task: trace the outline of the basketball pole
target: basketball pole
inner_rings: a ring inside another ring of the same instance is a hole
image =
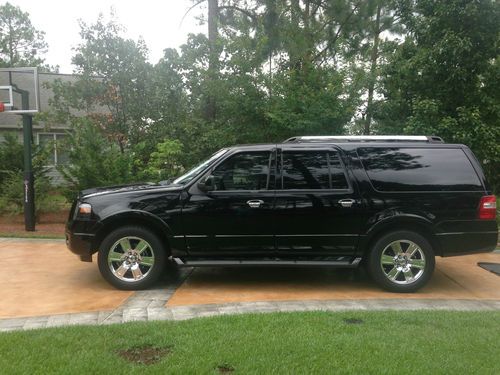
[[[0,72],[6,72],[8,75],[9,86],[2,86],[2,89],[10,89],[10,96],[9,107],[14,108],[13,91],[21,96],[21,110],[9,111],[22,115],[23,131],[23,151],[24,163],[23,186],[23,200],[25,228],[26,231],[35,231],[35,200],[34,177],[32,162],[33,123],[33,114],[37,112],[40,105],[39,90],[38,71],[36,67],[27,67],[25,68],[20,67],[16,68],[0,68]],[[12,82],[12,73],[17,72],[27,72],[33,72],[34,82],[34,93],[36,105],[36,110],[30,110],[30,91],[19,88],[16,84]],[[2,111],[5,109],[3,105]]]
[[[24,161],[24,197],[23,201],[24,205],[24,211],[25,231],[35,231],[35,201],[34,180],[34,176],[32,166],[32,121],[33,119],[31,114],[22,114],[23,130]],[[29,104],[29,93],[24,90],[18,90],[21,91],[23,108],[28,108]]]

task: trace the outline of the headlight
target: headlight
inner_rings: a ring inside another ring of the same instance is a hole
[[[92,211],[92,208],[90,204],[85,203],[81,203],[78,207],[78,215],[81,216],[90,216]]]

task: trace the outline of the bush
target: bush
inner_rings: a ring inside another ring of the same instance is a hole
[[[23,182],[24,178],[23,171],[24,167],[23,154],[23,146],[14,134],[6,134],[4,141],[0,146],[0,161],[2,168],[0,171],[0,212],[10,214],[18,214],[23,212],[24,186]],[[34,144],[33,149],[33,157],[32,161],[35,180],[35,205],[36,215],[45,206],[48,198],[48,193],[51,187],[46,166],[50,150]]]
[[[134,166],[137,172],[137,176],[142,180],[148,180],[157,181],[164,180],[178,176],[184,172],[185,168],[181,163],[181,159],[183,155],[182,148],[182,144],[176,140],[165,140],[156,145],[156,150],[150,154],[148,160],[144,161],[137,158],[134,161]]]
[[[24,195],[23,172],[18,172],[10,171],[4,179],[2,188],[2,192],[0,196],[0,210],[5,213],[15,215],[23,212],[24,202]],[[49,207],[49,192],[51,187],[49,179],[44,176],[40,176],[35,179],[35,215],[38,216],[41,211],[46,211]]]
[[[103,135],[98,127],[88,119],[84,118],[74,119],[73,130],[69,135],[65,145],[68,151],[69,157],[69,163],[58,168],[61,173],[68,184],[63,194],[70,200],[73,200],[78,191],[88,188],[99,186],[107,186],[132,182],[134,179],[131,172],[132,168],[132,158],[128,153],[122,152],[118,146]]]

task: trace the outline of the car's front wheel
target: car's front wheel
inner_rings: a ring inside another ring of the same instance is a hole
[[[396,231],[387,234],[378,239],[373,247],[368,259],[368,270],[374,280],[385,289],[394,292],[413,292],[424,286],[430,279],[434,270],[435,264],[435,259],[433,250],[429,242],[421,235],[417,233],[409,231]]]
[[[138,290],[146,288],[152,285],[160,277],[165,265],[166,257],[164,246],[158,237],[153,233],[145,228],[133,226],[126,226],[115,230],[106,236],[101,244],[98,255],[98,263],[99,269],[103,277],[111,284],[117,288],[127,290]]]

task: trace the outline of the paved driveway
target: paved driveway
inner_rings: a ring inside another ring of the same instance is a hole
[[[2,288],[2,302],[0,306],[0,319],[19,316],[31,316],[81,312],[88,311],[111,310],[122,304],[133,292],[118,291],[107,284],[101,277],[95,263],[84,263],[68,251],[63,240],[30,240],[0,239],[0,252],[2,256],[2,272],[0,272],[0,284]]]
[[[258,301],[333,300],[405,299],[448,300],[500,300],[500,277],[477,266],[477,262],[493,262],[500,263],[500,253],[489,253],[445,258],[436,257],[436,270],[429,284],[417,293],[407,294],[392,293],[383,291],[370,280],[362,270],[314,268],[196,268],[168,302],[166,306],[176,306],[229,303]]]
[[[82,316],[97,322],[103,321],[114,322],[126,320],[139,320],[153,316],[171,316],[173,309],[193,314],[192,306],[204,306],[208,313],[214,313],[214,306],[225,311],[235,311],[242,306],[247,306],[251,311],[252,303],[260,304],[275,301],[306,301],[304,308],[315,306],[313,301],[337,302],[338,307],[344,301],[377,300],[383,309],[387,300],[423,301],[436,300],[468,300],[473,308],[475,301],[492,301],[494,306],[500,306],[500,277],[476,266],[478,261],[500,262],[500,253],[494,253],[452,258],[438,258],[436,272],[430,284],[419,293],[401,295],[384,292],[367,280],[361,271],[322,269],[292,268],[285,269],[271,268],[216,269],[210,268],[188,269],[169,275],[152,290],[135,293],[116,290],[107,284],[100,276],[96,263],[82,263],[67,250],[63,241],[0,239],[0,248],[3,264],[0,280],[2,288],[2,303],[0,307],[0,319],[41,316],[57,316],[51,321],[68,322],[70,313],[95,313]],[[44,325],[52,320],[45,318]]]

